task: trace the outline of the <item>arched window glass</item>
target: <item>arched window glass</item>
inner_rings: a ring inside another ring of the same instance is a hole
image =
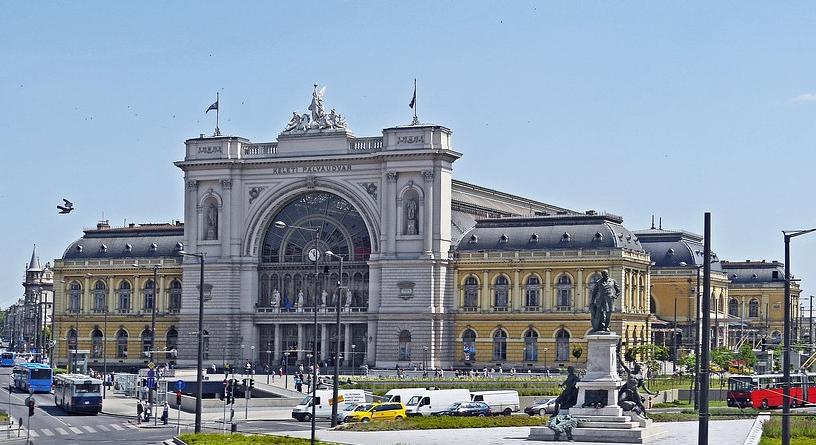
[[[560,329],[556,336],[556,361],[569,361],[569,342],[570,336],[568,332],[564,329]]]
[[[144,329],[141,334],[141,338],[142,352],[146,353],[152,350],[152,332],[148,329]],[[144,355],[145,357],[149,357],[149,355]]]
[[[122,281],[119,286],[118,295],[118,308],[119,312],[124,313],[130,312],[131,308],[131,287],[130,283],[126,281]]]
[[[495,285],[495,297],[494,306],[496,310],[507,310],[508,305],[509,285],[507,278],[504,276],[500,276],[496,278]]]
[[[749,303],[749,317],[759,317],[759,301],[756,299],[752,299]]]
[[[505,361],[507,357],[507,333],[502,329],[497,329],[493,336],[493,361]]]
[[[97,280],[94,286],[93,297],[93,312],[103,312],[106,308],[106,301],[107,291],[105,283],[101,280]]]
[[[464,309],[472,311],[478,309],[478,291],[479,293],[478,282],[476,277],[470,276],[465,280],[464,291]]]
[[[265,274],[261,274],[260,277],[259,295],[257,307],[268,307],[271,305],[269,284],[269,277]]]
[[[534,362],[538,360],[538,333],[531,328],[525,332],[524,339],[524,361]]]
[[[203,359],[205,360],[209,360],[210,339],[209,334],[207,330],[202,331],[203,343]]]
[[[127,358],[128,350],[128,336],[127,332],[121,329],[116,333],[117,353],[117,358]]]
[[[79,282],[74,281],[70,283],[69,290],[69,311],[75,313],[80,311],[81,307],[81,300],[82,288]]]
[[[738,316],[738,311],[739,305],[737,300],[733,298],[731,298],[730,300],[729,298],[728,309],[728,314],[732,316]]]
[[[91,338],[91,357],[97,359],[102,357],[103,353],[103,333],[99,329],[95,329],[92,333]]]
[[[464,361],[471,361],[476,359],[476,333],[471,329],[467,329],[462,336],[463,343]]]
[[[170,283],[169,296],[169,311],[174,313],[179,311],[181,306],[182,288],[182,284],[180,280],[175,279]]]
[[[172,326],[168,331],[166,335],[166,350],[168,351],[177,350],[178,346],[178,331]],[[172,357],[168,353],[168,359]]]
[[[569,275],[563,274],[558,278],[557,285],[557,306],[558,310],[570,310],[572,303],[572,280]]]
[[[77,331],[72,328],[68,331],[67,335],[67,339],[68,345],[69,350],[76,350],[77,348]]]
[[[537,276],[533,275],[528,277],[527,281],[525,285],[525,309],[529,311],[533,311],[538,310],[540,303],[540,280]]]
[[[411,360],[411,333],[406,330],[402,330],[399,335],[399,361]]]
[[[155,300],[155,284],[151,278],[145,282],[143,293],[144,297],[144,309],[148,310],[152,310],[154,306]]]

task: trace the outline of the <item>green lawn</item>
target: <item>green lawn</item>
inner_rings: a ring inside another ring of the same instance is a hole
[[[811,445],[816,443],[816,416],[797,416],[791,418],[791,445]],[[781,444],[781,417],[771,417],[763,426],[763,434],[760,445],[776,445]]]
[[[724,408],[713,408],[709,410],[711,420],[727,420],[743,418],[754,418],[759,412],[753,409],[743,409],[722,407]],[[656,422],[695,421],[699,419],[699,413],[692,410],[685,409],[680,412],[668,413],[650,413],[649,416]]]
[[[225,444],[236,445],[306,445],[310,443],[309,439],[294,438],[282,436],[229,434],[228,435],[207,433],[209,434],[183,434],[178,437],[188,445],[221,445]],[[331,444],[328,442],[316,441],[316,443],[326,445]]]
[[[447,416],[411,417],[402,421],[378,421],[362,423],[350,423],[343,426],[344,431],[383,431],[406,430],[447,429],[470,428],[515,427],[528,426],[541,426],[547,422],[547,418],[516,415],[517,416],[475,417],[451,417]]]

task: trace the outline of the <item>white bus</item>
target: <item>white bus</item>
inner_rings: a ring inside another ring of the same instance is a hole
[[[101,391],[102,381],[85,375],[75,374],[62,374],[54,376],[54,389],[55,405],[70,413],[83,413],[98,414],[102,409],[102,395]]]

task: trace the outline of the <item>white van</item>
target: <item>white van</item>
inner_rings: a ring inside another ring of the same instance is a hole
[[[417,395],[423,394],[427,391],[425,387],[421,388],[406,388],[392,389],[387,392],[383,397],[382,402],[391,402],[393,403],[400,402],[406,405],[411,398]]]
[[[332,414],[332,408],[333,402],[332,398],[333,394],[333,390],[317,390],[315,396],[315,417],[330,419]],[[339,410],[346,402],[357,403],[366,403],[366,398],[364,390],[360,389],[339,389],[338,396]],[[310,421],[312,414],[312,396],[310,395],[303,398],[298,405],[293,408],[292,417],[299,421]]]
[[[466,402],[470,400],[470,391],[466,389],[428,389],[419,394],[415,395],[408,400],[406,404],[406,413],[409,417],[418,415],[429,416],[434,412],[441,411],[447,408],[454,403],[459,402]]]
[[[471,393],[471,401],[485,402],[490,407],[493,414],[500,414],[509,415],[520,410],[519,405],[520,404],[518,392],[514,390],[496,390],[492,391],[475,391]]]

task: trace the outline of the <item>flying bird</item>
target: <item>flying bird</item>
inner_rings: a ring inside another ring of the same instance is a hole
[[[58,213],[63,214],[67,214],[74,210],[73,203],[63,198],[64,204],[65,205],[59,205],[55,207],[61,211]]]

